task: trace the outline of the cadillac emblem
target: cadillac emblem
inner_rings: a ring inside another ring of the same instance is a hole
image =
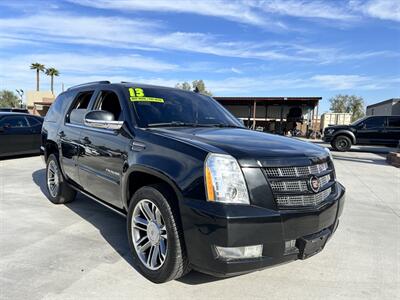
[[[320,189],[320,184],[321,186],[319,178],[315,177],[317,176],[312,176],[309,181],[309,185],[311,189],[314,193],[318,193]]]

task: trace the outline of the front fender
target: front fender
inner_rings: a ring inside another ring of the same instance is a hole
[[[161,171],[144,165],[134,165],[129,167],[123,177],[122,182],[122,190],[125,191],[122,195],[122,199],[123,203],[125,209],[128,210],[128,194],[129,184],[128,179],[129,181],[130,175],[134,172],[140,172],[148,174],[158,178],[163,181],[167,183],[172,187],[175,192],[177,196],[179,201],[183,198],[182,191],[177,184],[174,179],[169,176]]]

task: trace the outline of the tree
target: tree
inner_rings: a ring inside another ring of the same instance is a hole
[[[364,102],[363,98],[358,96],[352,95],[343,95],[339,94],[329,100],[331,104],[330,109],[332,112],[339,113],[351,113],[352,115],[352,121],[354,121],[364,116],[365,115],[364,108]]]
[[[10,108],[18,107],[19,101],[18,96],[13,92],[9,90],[4,90],[0,91],[0,107],[12,107]]]
[[[53,90],[54,80],[54,76],[59,76],[59,74],[60,74],[58,70],[52,67],[51,68],[47,68],[45,72],[45,74],[51,77],[51,91],[53,95],[54,93],[54,88]]]
[[[40,72],[44,72],[45,68],[46,67],[42,64],[38,63],[32,63],[30,67],[30,69],[36,70],[36,83],[37,87],[36,90],[39,91],[39,74]]]
[[[184,83],[179,83],[175,85],[175,87],[181,89],[186,90],[190,90],[188,91],[192,90],[191,85],[187,82],[182,82]]]
[[[205,84],[203,80],[194,80],[191,85],[187,82],[179,83],[175,85],[175,87],[181,89],[186,90],[190,90],[197,91],[202,94],[210,96],[212,96],[212,93],[206,89]]]

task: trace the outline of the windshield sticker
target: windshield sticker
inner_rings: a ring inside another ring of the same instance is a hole
[[[129,88],[130,100],[130,101],[135,102],[149,102],[164,103],[164,99],[162,98],[146,97],[144,93],[143,89],[139,88]]]

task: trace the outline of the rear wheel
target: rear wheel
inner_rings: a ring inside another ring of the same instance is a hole
[[[331,144],[334,150],[338,151],[343,152],[350,150],[352,143],[350,139],[346,136],[341,135],[334,138]]]
[[[47,160],[46,169],[46,178],[47,188],[49,195],[49,200],[55,204],[62,204],[70,202],[74,200],[76,195],[76,191],[72,189],[64,179],[59,166],[57,158],[54,154],[51,154]]]
[[[142,274],[148,279],[156,283],[161,283],[181,277],[189,271],[188,262],[185,251],[182,230],[178,221],[178,213],[175,209],[167,200],[171,195],[161,186],[153,185],[155,186],[146,186],[139,189],[132,198],[129,208],[127,221],[128,239],[134,257],[135,263]]]

